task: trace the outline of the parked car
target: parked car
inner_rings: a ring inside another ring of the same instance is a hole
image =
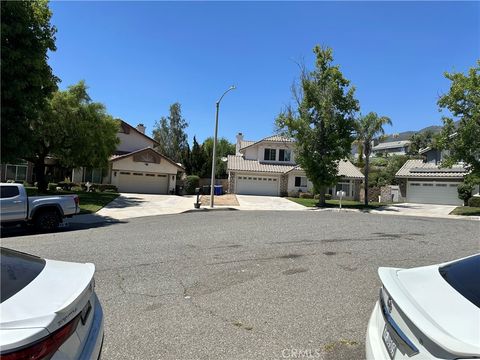
[[[442,264],[409,269],[379,268],[378,273],[383,284],[380,290],[379,298],[371,315],[366,336],[366,359],[453,359],[480,358],[480,253],[466,258]]]
[[[80,212],[79,199],[78,195],[63,195],[41,196],[29,197],[23,185],[11,183],[0,183],[0,217],[2,226],[14,225],[22,223],[33,224],[39,231],[50,231],[54,230],[63,222],[66,217],[71,217]]]
[[[26,359],[32,360],[49,359],[99,359],[103,340],[103,313],[101,305],[94,290],[95,286],[94,277],[95,268],[93,264],[85,264],[48,260],[6,248],[0,248],[1,278],[0,307],[0,356],[1,360]]]

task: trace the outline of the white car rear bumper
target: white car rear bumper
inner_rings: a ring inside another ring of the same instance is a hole
[[[95,360],[99,359],[103,343],[104,327],[104,319],[102,307],[96,294],[94,296],[95,301],[94,312],[94,316],[93,320],[88,337],[82,352],[80,356],[79,355],[79,360]]]
[[[382,360],[389,359],[389,356],[383,343],[381,336],[385,322],[381,313],[380,309],[379,302],[377,301],[371,315],[368,325],[366,336],[366,360]]]

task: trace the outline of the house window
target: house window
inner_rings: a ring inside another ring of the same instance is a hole
[[[307,187],[307,178],[305,177],[295,177],[295,186],[298,187]]]
[[[98,168],[87,168],[85,169],[84,178],[84,182],[99,183],[103,182],[102,181],[102,169]]]
[[[336,185],[336,191],[343,191],[345,192],[345,196],[350,196],[350,183],[348,182],[341,182]],[[336,196],[336,193],[335,194]]]
[[[290,162],[291,160],[291,150],[280,149],[279,152],[279,161]]]
[[[264,151],[264,160],[269,161],[275,161],[276,159],[276,149],[270,149],[266,148]]]
[[[25,165],[6,165],[6,180],[24,181],[26,180],[27,172],[27,166]]]

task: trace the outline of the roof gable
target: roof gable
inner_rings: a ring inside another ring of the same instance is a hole
[[[241,145],[240,150],[241,150],[258,145],[262,143],[292,143],[296,142],[293,139],[278,135],[273,135],[264,138],[258,141],[242,141],[243,144],[247,145],[242,147],[242,143]]]
[[[109,160],[113,162],[130,157],[132,157],[134,161],[148,163],[159,163],[164,160],[170,163],[180,169],[180,171],[184,171],[185,169],[183,166],[175,162],[169,158],[161,154],[153,148],[146,148],[142,149],[125,154],[121,155],[116,155],[112,156]]]
[[[120,121],[120,127],[119,132],[122,133],[127,134],[127,135],[133,132],[133,133],[138,134],[143,137],[153,142],[155,146],[156,145],[160,145],[156,140],[152,138],[141,132],[126,122],[122,120],[118,120]]]

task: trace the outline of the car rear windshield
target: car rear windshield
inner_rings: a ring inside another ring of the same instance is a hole
[[[480,308],[480,254],[468,258],[457,261],[448,265],[444,266],[439,269],[441,275],[451,286],[463,296],[475,305]]]
[[[8,299],[23,289],[39,275],[45,266],[46,263],[44,259],[31,255],[5,248],[0,248],[1,279],[0,288],[0,303]]]

